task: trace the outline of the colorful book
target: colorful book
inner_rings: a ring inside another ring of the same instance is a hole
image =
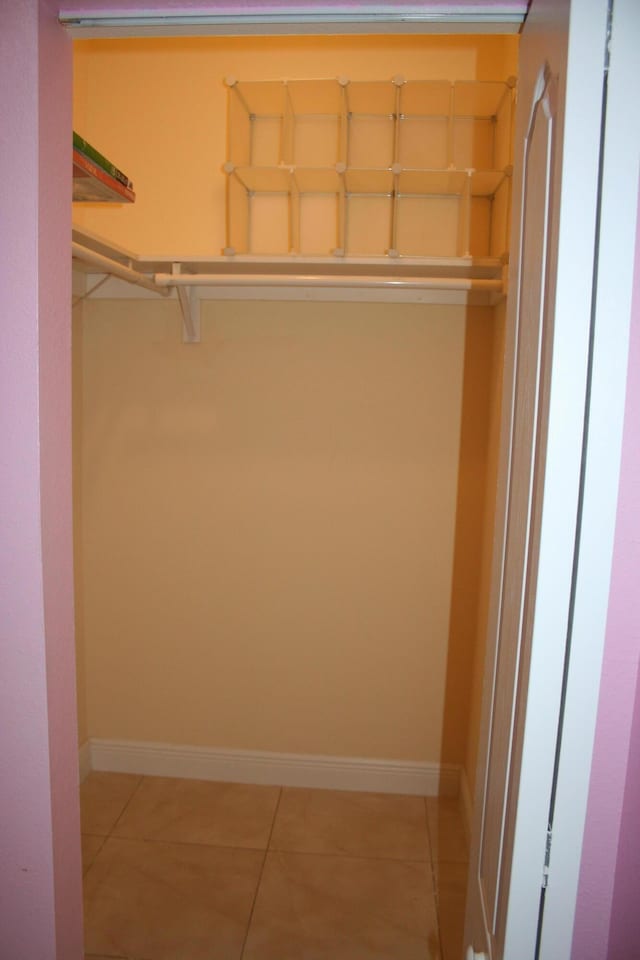
[[[86,158],[99,166],[111,176],[131,190],[134,186],[127,176],[83,138],[73,131],[73,146],[75,150],[83,154]]]
[[[135,201],[135,193],[129,188],[113,177],[109,173],[89,159],[82,153],[73,149],[73,200],[78,201],[103,202],[115,202],[122,203]]]

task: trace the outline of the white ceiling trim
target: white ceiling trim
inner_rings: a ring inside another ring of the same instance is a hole
[[[241,13],[229,3],[213,5],[206,11],[159,7],[124,10],[90,7],[80,4],[60,10],[60,23],[76,38],[221,35],[343,34],[479,32],[510,33],[518,32],[526,14],[527,3],[523,0],[501,3],[436,3],[294,4],[265,4],[261,7],[248,3]]]

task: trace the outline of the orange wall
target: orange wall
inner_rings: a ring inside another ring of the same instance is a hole
[[[169,40],[84,41],[75,43],[74,129],[101,150],[134,181],[137,197],[135,205],[74,204],[75,222],[140,253],[178,255],[218,255],[225,244],[224,221],[225,177],[221,169],[227,155],[226,132],[227,90],[223,80],[230,75],[242,79],[325,77],[345,75],[352,79],[387,79],[399,73],[409,79],[502,79],[516,72],[517,37],[455,37],[251,38],[210,38]]]

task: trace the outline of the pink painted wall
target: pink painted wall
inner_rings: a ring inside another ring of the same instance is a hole
[[[634,704],[640,692],[637,686],[640,661],[640,258],[640,215],[639,211],[631,324],[628,376],[620,485],[607,630],[579,887],[572,954],[573,960],[627,960],[640,954],[640,912],[638,908],[638,864],[640,860],[640,718]],[[635,885],[624,882],[635,870]]]
[[[638,908],[638,893],[640,889],[640,831],[638,827],[638,817],[640,810],[640,671],[636,683],[636,697],[632,725],[619,841],[609,934],[608,955],[609,960],[626,960],[636,952],[640,939],[640,912]],[[640,568],[637,557],[636,570]]]
[[[58,5],[50,0],[26,0],[3,5],[0,35],[0,87],[2,102],[0,193],[1,244],[0,277],[4,311],[0,371],[0,632],[0,956],[17,960],[78,960],[82,956],[81,889],[74,664],[71,526],[70,373],[70,211],[71,47],[56,21]]]
[[[2,102],[0,193],[1,244],[0,287],[3,292],[3,347],[0,358],[0,624],[0,955],[15,960],[78,960],[82,955],[79,834],[72,611],[69,306],[69,256],[70,200],[64,168],[69,160],[71,50],[66,38],[55,22],[56,3],[51,0],[23,0],[3,5],[3,25],[0,34],[0,87]],[[640,531],[640,241],[639,235],[632,326],[632,343],[619,508],[609,619],[573,952],[583,960],[632,956],[631,936],[637,937],[637,852],[638,745],[640,722],[634,712],[640,644],[640,592],[637,585]],[[133,2],[89,3],[65,4],[62,9],[80,11],[137,9]],[[216,4],[155,2],[154,9],[220,11]]]

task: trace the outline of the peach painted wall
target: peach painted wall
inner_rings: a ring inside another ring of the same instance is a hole
[[[69,268],[70,189],[68,132],[71,124],[71,44],[57,24],[57,4],[32,1],[3,5],[0,38],[0,87],[2,102],[0,193],[1,242],[0,277],[3,305],[3,344],[0,353],[0,503],[2,534],[0,545],[0,956],[15,960],[78,960],[82,955],[82,916],[74,662],[71,491]]]

